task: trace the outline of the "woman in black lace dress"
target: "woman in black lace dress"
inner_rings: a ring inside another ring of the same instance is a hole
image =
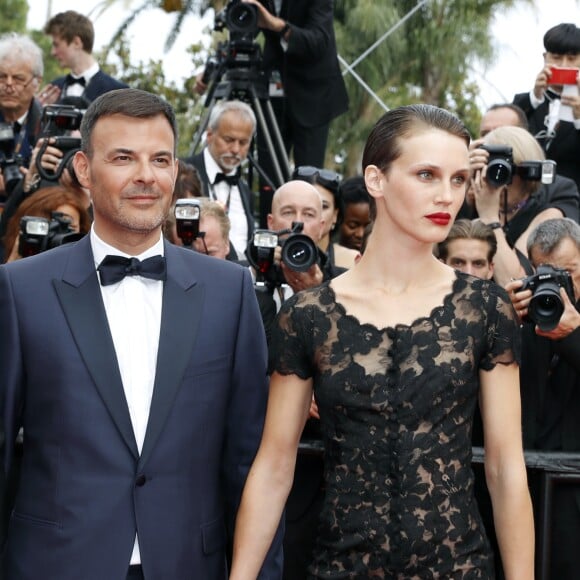
[[[356,267],[320,287],[297,294],[282,307],[272,339],[270,400],[262,443],[248,479],[237,523],[232,580],[255,579],[278,523],[291,482],[296,448],[313,391],[318,405],[325,448],[326,495],[310,574],[314,578],[420,578],[493,578],[492,556],[474,497],[471,464],[471,432],[474,409],[479,396],[484,421],[487,482],[493,502],[495,523],[506,579],[533,579],[533,525],[521,441],[518,371],[519,327],[508,296],[498,285],[454,271],[432,257],[432,244],[444,240],[462,203],[469,174],[468,149],[469,135],[459,120],[445,111],[428,105],[414,105],[388,111],[372,130],[363,153],[363,167],[367,187],[374,201],[375,223],[364,255]]]

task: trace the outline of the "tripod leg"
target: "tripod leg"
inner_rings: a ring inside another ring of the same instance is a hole
[[[206,111],[200,120],[200,124],[194,136],[193,140],[192,145],[189,151],[189,157],[192,157],[197,151],[199,145],[207,127],[211,113],[216,102],[216,99],[214,98],[208,107]]]
[[[267,147],[267,150],[270,157],[273,169],[275,173],[275,180],[278,186],[282,185],[286,181],[282,173],[278,159],[266,120],[263,111],[260,101],[255,94],[253,96],[253,105],[256,115],[258,123],[258,127],[261,132]]]
[[[268,99],[265,103],[266,112],[271,126],[273,135],[275,138],[278,149],[281,152],[280,157],[280,162],[282,165],[281,169],[286,180],[290,179],[291,172],[290,169],[290,164],[279,126],[278,125],[271,101]]]

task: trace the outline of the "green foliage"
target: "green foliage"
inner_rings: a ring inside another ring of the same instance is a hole
[[[338,51],[349,63],[389,30],[393,29],[385,40],[356,67],[356,71],[389,108],[416,102],[425,102],[446,108],[456,113],[474,134],[479,124],[480,114],[475,103],[478,88],[467,79],[474,62],[491,63],[495,56],[491,33],[492,18],[497,12],[511,7],[519,1],[533,4],[533,0],[430,0],[421,4],[416,0],[338,0],[335,21]],[[333,123],[328,151],[330,157],[339,150],[344,161],[338,168],[348,175],[361,171],[358,165],[363,143],[371,127],[385,110],[348,74],[347,85],[351,102],[349,111]]]
[[[106,51],[109,55],[114,54],[118,60],[115,64],[110,59],[103,67],[108,73],[125,82],[130,86],[160,95],[171,103],[176,113],[179,133],[178,150],[178,156],[186,156],[189,152],[194,134],[204,110],[202,100],[193,93],[194,76],[186,79],[183,88],[177,86],[175,82],[166,80],[162,60],[150,60],[146,63],[140,62],[135,64],[126,41],[120,38],[114,45],[107,47]],[[200,47],[194,45],[190,49],[194,64]],[[97,60],[102,63],[102,55],[96,55]]]
[[[28,2],[25,0],[0,0],[0,13],[2,16],[0,19],[0,34],[8,32],[16,32],[23,33],[26,29],[26,23],[28,12]]]

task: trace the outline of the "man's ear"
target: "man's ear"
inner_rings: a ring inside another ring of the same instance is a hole
[[[73,166],[76,177],[82,187],[86,188],[90,188],[90,175],[89,162],[88,158],[85,153],[81,151],[77,151],[73,158]]]
[[[270,230],[272,230],[272,225],[273,217],[271,213],[270,212],[267,216],[267,228]]]

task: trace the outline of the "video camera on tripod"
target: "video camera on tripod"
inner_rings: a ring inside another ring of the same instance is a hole
[[[195,154],[207,127],[212,108],[219,99],[244,101],[252,107],[257,119],[257,133],[262,136],[272,164],[272,175],[266,174],[250,153],[248,157],[252,166],[272,189],[284,183],[290,177],[290,166],[285,147],[270,100],[270,81],[269,74],[264,67],[261,46],[254,40],[259,31],[257,6],[237,0],[230,0],[224,9],[215,16],[214,30],[219,31],[227,29],[229,36],[228,41],[219,43],[215,54],[207,59],[201,80],[204,85],[209,85],[205,105],[208,110],[202,119],[193,140],[190,156]]]

